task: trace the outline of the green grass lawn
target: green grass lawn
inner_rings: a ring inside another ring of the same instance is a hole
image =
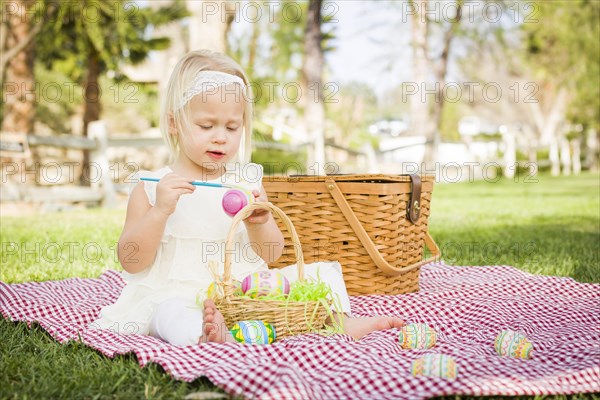
[[[443,252],[443,258],[447,263],[457,265],[511,265],[531,273],[560,276],[569,276],[581,282],[600,283],[600,177],[596,174],[585,174],[577,177],[552,177],[545,175],[536,178],[537,182],[505,180],[495,183],[480,181],[468,183],[437,185],[434,189],[430,222],[431,233]]]
[[[600,282],[599,248],[600,238],[600,175],[587,173],[577,177],[560,177],[538,176],[536,182],[513,181],[437,184],[434,190],[430,223],[431,233],[441,248],[446,262],[457,265],[511,265],[531,273],[572,277],[581,282]],[[38,327],[29,330],[25,324],[0,320],[0,398],[180,398],[195,391],[216,390],[204,379],[199,379],[190,384],[172,380],[154,363],[141,369],[132,355],[124,355],[111,360],[79,343],[60,345]],[[2,217],[1,224],[2,239],[0,280],[11,283],[62,279],[72,277],[96,277],[108,268],[119,269],[114,249],[124,220],[124,210],[88,210],[23,217]]]

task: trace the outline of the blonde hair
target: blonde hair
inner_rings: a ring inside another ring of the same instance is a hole
[[[243,131],[239,149],[232,162],[250,162],[252,127],[252,117],[253,113],[251,88],[248,79],[240,66],[227,55],[209,50],[196,50],[188,53],[181,58],[175,66],[168,83],[165,97],[162,104],[160,119],[160,128],[162,135],[170,150],[171,162],[179,155],[179,143],[178,136],[170,135],[170,127],[172,123],[179,134],[184,134],[189,128],[191,119],[189,104],[180,108],[179,103],[197,75],[202,71],[216,71],[234,75],[242,79],[246,86],[243,91],[244,111]]]

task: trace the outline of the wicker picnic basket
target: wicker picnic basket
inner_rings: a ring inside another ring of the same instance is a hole
[[[270,201],[282,209],[291,220],[298,231],[306,262],[337,261],[342,265],[344,279],[349,295],[386,294],[398,294],[419,291],[419,267],[440,257],[440,250],[428,232],[428,221],[434,176],[366,174],[368,175],[281,176],[264,177],[263,184]],[[290,248],[286,246],[283,256],[270,267],[280,268],[289,264]],[[423,260],[425,246],[431,255]]]
[[[302,249],[298,235],[291,221],[282,210],[271,203],[265,202],[255,202],[242,209],[233,219],[226,242],[224,264],[224,272],[222,282],[224,298],[217,302],[217,307],[224,317],[227,326],[232,326],[236,323],[245,320],[261,320],[274,326],[277,334],[277,338],[318,331],[322,328],[329,313],[327,307],[331,307],[331,302],[324,303],[313,301],[302,302],[296,301],[250,299],[246,297],[234,297],[234,286],[231,274],[231,256],[233,252],[233,240],[238,224],[257,209],[266,209],[272,212],[284,226],[291,237],[295,254],[299,281],[304,280],[304,261]]]

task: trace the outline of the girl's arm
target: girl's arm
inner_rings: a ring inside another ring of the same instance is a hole
[[[132,192],[129,200],[124,228],[118,243],[118,258],[123,268],[130,273],[141,272],[153,263],[169,216],[174,212],[177,202],[182,194],[192,193],[196,188],[189,183],[191,181],[172,173],[162,178],[157,185],[156,196],[156,202],[154,206],[150,205],[144,190],[144,182],[138,183]]]
[[[245,225],[253,248],[257,249],[257,253],[265,262],[269,263],[275,261],[281,256],[284,246],[284,238],[270,211],[266,210],[255,210],[249,217],[244,220]],[[260,192],[256,191],[253,192],[257,201],[268,201],[266,192],[262,186]]]

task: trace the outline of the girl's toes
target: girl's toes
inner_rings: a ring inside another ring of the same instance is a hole
[[[204,301],[204,312],[210,312],[214,313],[216,307],[214,303],[211,299],[208,299]]]
[[[396,317],[392,317],[390,322],[391,328],[395,328],[400,329],[404,326],[404,321],[401,319]]]

